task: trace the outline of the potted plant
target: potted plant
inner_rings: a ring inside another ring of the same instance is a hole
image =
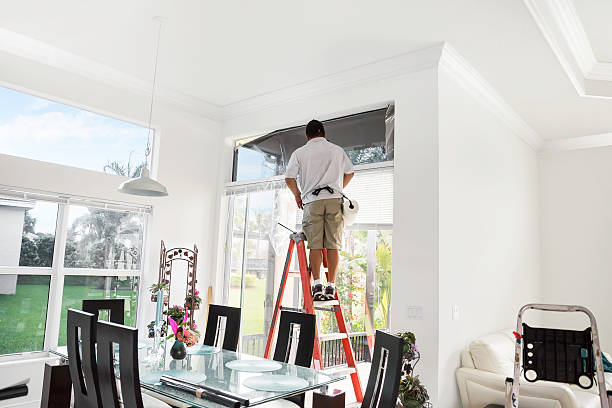
[[[175,338],[175,342],[184,343],[188,348],[196,344],[200,336],[196,323],[189,325],[189,310],[177,305],[175,305],[168,309],[168,321],[173,331],[165,338],[168,339]],[[180,345],[176,346],[180,348]]]
[[[399,388],[399,399],[403,407],[410,408],[430,407],[429,396],[425,387],[420,381],[419,376],[414,374],[414,369],[420,359],[420,354],[416,345],[416,340],[415,335],[411,332],[404,332],[396,334],[403,339],[403,348],[402,359],[403,363],[402,370],[402,376]]]
[[[191,293],[186,296],[185,301],[185,307],[188,309],[194,310],[198,310],[200,307],[202,300],[200,296],[199,298],[199,291],[196,289],[193,295]]]
[[[151,301],[153,302],[157,302],[157,296],[159,289],[163,290],[164,296],[164,302],[168,302],[168,287],[167,283],[156,283],[152,285],[149,289],[151,293]]]

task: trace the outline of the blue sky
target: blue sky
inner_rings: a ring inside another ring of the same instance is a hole
[[[103,171],[104,165],[111,160],[127,163],[132,151],[131,163],[136,164],[144,161],[144,152],[147,140],[147,128],[27,94],[0,87],[0,153],[98,171]],[[36,232],[54,233],[57,214],[57,204],[39,202],[29,211],[30,215],[37,219]],[[74,215],[79,211],[75,207]]]
[[[103,171],[104,165],[109,161],[127,162],[132,151],[132,163],[138,163],[144,160],[144,151],[147,140],[147,131],[145,127],[122,121],[5,88],[0,88],[0,153],[99,171]]]

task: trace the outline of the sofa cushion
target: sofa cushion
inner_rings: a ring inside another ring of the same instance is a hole
[[[479,370],[482,370],[507,376],[512,376],[514,360],[514,347],[515,341],[511,329],[507,329],[484,336],[477,339],[470,343],[469,348],[475,368]]]

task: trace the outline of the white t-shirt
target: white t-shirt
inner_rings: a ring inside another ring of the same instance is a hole
[[[303,146],[294,151],[287,166],[285,177],[298,179],[303,204],[318,200],[342,197],[343,176],[354,172],[352,163],[342,148],[328,141],[323,137],[317,137],[310,140]],[[311,193],[314,189],[330,186],[335,191],[332,195],[326,190],[322,190],[317,197]]]

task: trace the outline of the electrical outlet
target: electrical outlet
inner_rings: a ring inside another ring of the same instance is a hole
[[[408,319],[413,320],[423,320],[423,311],[422,306],[408,306],[407,311],[407,315]]]

